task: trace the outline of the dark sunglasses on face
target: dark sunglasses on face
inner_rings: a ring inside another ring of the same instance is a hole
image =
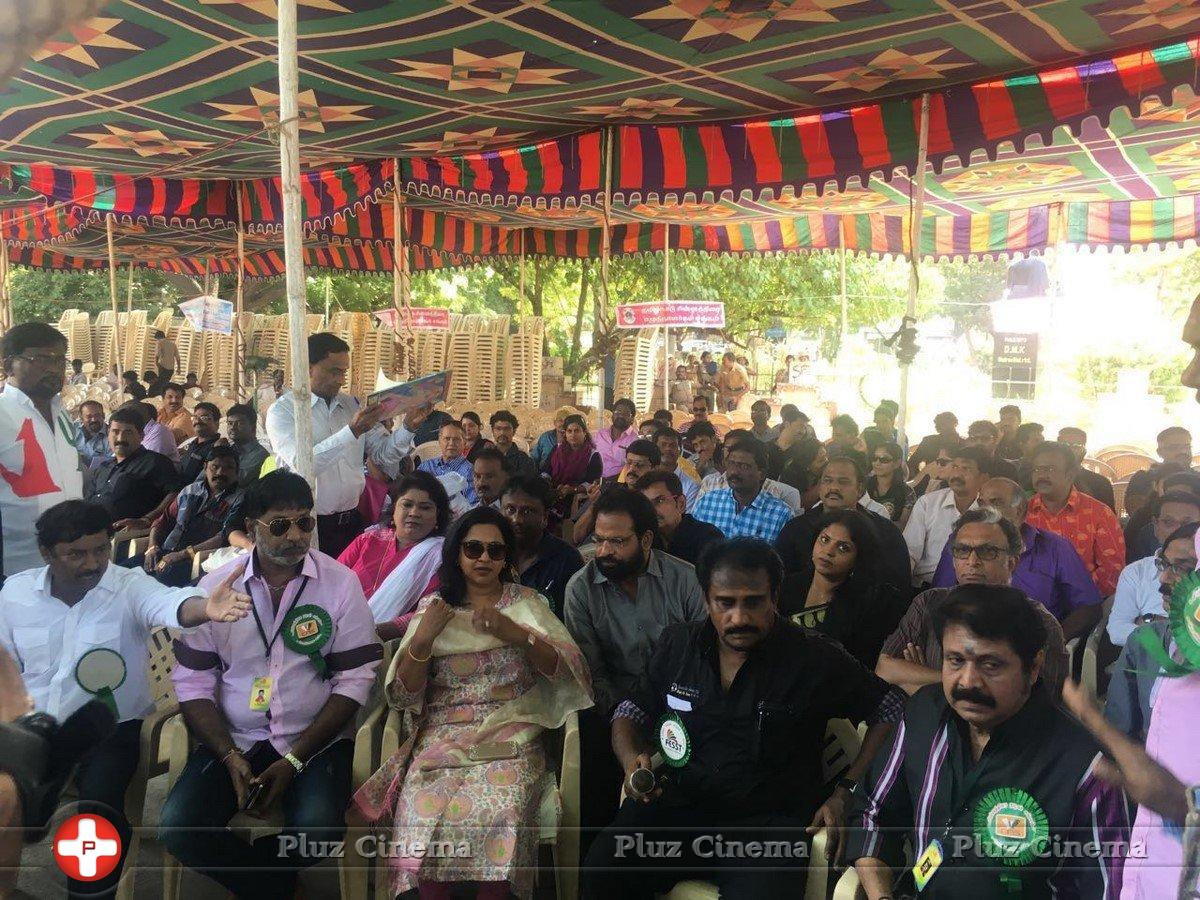
[[[507,558],[507,546],[502,542],[485,542],[474,540],[462,541],[461,550],[464,556],[470,560],[476,560],[482,557],[485,552],[491,560],[502,561]]]
[[[877,456],[873,458],[874,463],[888,464],[894,462],[893,458],[886,456]]]
[[[305,515],[294,518],[282,517],[273,518],[269,521],[263,520],[255,520],[267,527],[272,536],[281,537],[288,533],[293,524],[303,533],[311,533],[316,526],[316,519],[310,515]]]

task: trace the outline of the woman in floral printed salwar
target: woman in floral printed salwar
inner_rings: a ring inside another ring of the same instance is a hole
[[[387,697],[393,708],[403,711],[405,728],[400,748],[356,793],[350,820],[391,824],[395,847],[389,861],[393,896],[418,887],[421,900],[449,899],[453,883],[475,882],[478,898],[532,897],[537,859],[539,806],[553,777],[540,738],[545,731],[563,726],[571,712],[592,706],[590,678],[581,653],[542,595],[513,581],[515,538],[509,522],[494,508],[477,508],[458,519],[444,543],[439,590],[423,598],[387,673]],[[453,851],[437,857],[413,845]]]

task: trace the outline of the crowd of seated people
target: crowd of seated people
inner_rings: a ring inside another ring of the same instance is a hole
[[[854,868],[867,895],[1117,897],[1123,881],[1160,897],[1182,868],[1182,845],[1167,838],[1181,808],[1130,780],[1153,765],[1143,744],[1182,782],[1200,780],[1186,737],[1200,698],[1192,675],[1172,678],[1171,590],[1195,568],[1200,476],[1192,471],[1190,434],[1173,427],[1158,435],[1159,460],[1119,495],[1086,461],[1087,433],[1067,424],[1051,442],[1012,405],[958,433],[958,417],[946,411],[911,451],[891,401],[880,402],[867,429],[841,414],[823,437],[800,409],[746,399],[748,382],[735,359],[716,366],[685,417],[663,409],[640,420],[633,402],[619,398],[602,426],[567,408],[526,448],[513,411],[452,416],[426,406],[393,417],[343,391],[351,349],[332,333],[309,337],[314,484],[298,476],[294,395],[279,382],[254,405],[196,401],[161,358],[153,404],[137,391],[110,412],[94,400],[66,410],[60,395],[73,370],[58,330],[28,322],[4,334],[0,427],[4,586],[0,593],[0,681],[37,709],[62,719],[91,699],[71,675],[83,652],[104,646],[122,655],[130,676],[114,695],[118,728],[85,753],[75,783],[82,808],[109,810],[125,835],[122,796],[137,768],[141,724],[151,707],[144,666],[151,629],[178,628],[172,678],[193,747],[158,817],[160,842],[179,862],[239,897],[293,897],[299,873],[322,857],[297,847],[335,846],[348,824],[381,829],[410,850],[388,858],[389,890],[428,898],[533,896],[545,785],[557,768],[548,734],[579,718],[580,859],[585,898],[652,897],[691,877],[713,881],[725,899],[801,894],[814,834],[825,828],[837,863]],[[354,725],[374,706],[387,703],[403,720],[399,744],[361,784],[352,778]],[[1074,686],[1085,644],[1096,649],[1112,677],[1104,712]],[[832,782],[821,769],[829,722],[847,719],[860,735]],[[1020,836],[1030,830],[1047,843],[1106,836],[1101,851],[1047,857]],[[0,762],[0,827],[22,822],[20,786]],[[270,820],[298,841],[242,840],[227,824]],[[749,406],[748,428],[732,427],[709,406]],[[1151,857],[1130,865],[1118,843],[1139,834]],[[411,848],[437,843],[465,850],[428,856]],[[120,867],[91,893],[111,897]],[[949,839],[966,832],[978,839],[966,851]],[[771,845],[774,856],[741,851]]]

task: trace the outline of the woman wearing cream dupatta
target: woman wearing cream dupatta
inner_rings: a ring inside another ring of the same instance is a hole
[[[358,814],[370,821],[392,824],[396,851],[390,858],[392,895],[418,887],[422,900],[448,899],[452,882],[477,882],[479,898],[531,897],[538,843],[537,812],[551,773],[539,738],[543,731],[562,726],[571,712],[592,706],[590,679],[581,653],[542,595],[509,579],[516,546],[511,526],[495,509],[479,507],[456,521],[443,547],[440,592],[424,597],[386,676],[388,703],[405,714],[402,746],[360,789],[353,800]],[[416,844],[442,852],[411,852]]]

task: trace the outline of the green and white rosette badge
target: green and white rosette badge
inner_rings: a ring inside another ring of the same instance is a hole
[[[1023,790],[1005,787],[992,790],[980,800],[975,810],[974,825],[976,836],[987,856],[1001,860],[1004,865],[1019,867],[1027,866],[1044,853],[1049,841],[1049,826],[1045,812],[1034,798]]]
[[[659,748],[665,763],[673,767],[679,768],[685,766],[690,759],[692,752],[692,741],[681,719],[676,714],[667,714],[658,724],[658,740]]]
[[[332,620],[327,610],[315,605],[309,604],[294,608],[286,617],[282,627],[284,643],[289,649],[309,657],[322,678],[329,678],[328,666],[319,650],[330,640],[332,633]]]
[[[117,718],[120,718],[114,694],[127,678],[127,665],[120,653],[109,648],[100,647],[89,650],[81,656],[76,665],[74,675],[81,688],[106,704]]]
[[[1179,581],[1172,592],[1167,612],[1170,632],[1184,661],[1179,663],[1167,653],[1157,635],[1149,629],[1139,629],[1135,634],[1152,661],[1158,665],[1165,676],[1174,678],[1200,671],[1200,572],[1192,572]]]

